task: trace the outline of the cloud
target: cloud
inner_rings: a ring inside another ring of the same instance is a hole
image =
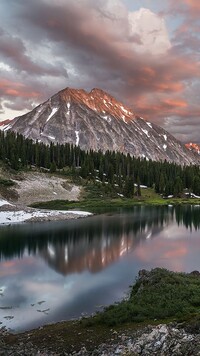
[[[32,91],[32,89],[28,91],[27,89],[29,89],[26,86],[19,82],[10,82],[9,80],[5,79],[0,79],[0,92],[3,95],[10,97],[16,97],[33,98],[37,97],[41,94],[38,93],[40,92]]]
[[[171,44],[169,38],[164,19],[162,19],[157,15],[148,9],[141,8],[139,11],[131,12],[128,15],[130,25],[132,34],[137,34],[140,38],[140,42],[138,46],[135,46],[135,50],[144,53],[148,52],[152,54],[162,54],[171,48]]]
[[[156,14],[149,10],[142,8],[136,11],[132,11],[126,7],[123,1],[117,0],[76,0],[61,0],[53,1],[48,0],[22,1],[11,0],[10,12],[6,11],[5,21],[1,22],[0,37],[0,46],[1,60],[4,66],[9,65],[9,70],[0,69],[3,74],[4,81],[0,83],[0,91],[6,107],[18,109],[31,107],[31,101],[35,103],[44,100],[66,86],[82,88],[89,90],[93,87],[99,87],[109,92],[132,107],[136,113],[157,123],[173,132],[174,116],[183,126],[188,114],[191,118],[199,116],[193,84],[199,80],[200,71],[197,53],[199,46],[199,39],[194,33],[191,38],[187,32],[188,26],[198,9],[194,1],[187,0],[174,2],[167,1],[169,5],[168,16],[175,14],[181,14],[183,20],[176,29],[175,33],[170,38],[165,20],[160,14]],[[3,0],[4,8],[8,10],[7,0]],[[183,132],[180,124],[179,135]],[[18,31],[12,34],[15,27]]]
[[[49,75],[53,76],[62,75],[66,75],[66,71],[46,63],[45,65],[41,60],[39,64],[33,61],[26,53],[26,49],[25,45],[22,40],[17,37],[4,32],[1,28],[0,30],[0,48],[1,58],[8,64],[16,70],[23,71],[37,75],[43,75],[41,76]]]
[[[197,17],[198,17],[198,16],[200,12],[200,5],[199,1],[193,0],[183,0],[188,7],[191,15]]]

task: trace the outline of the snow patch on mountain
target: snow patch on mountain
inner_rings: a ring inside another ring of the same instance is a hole
[[[127,125],[126,119],[125,121],[125,116],[123,114],[122,118],[125,124],[126,123]]]
[[[142,128],[141,129],[149,138],[150,136],[147,130],[146,130]]]
[[[79,131],[75,131],[76,137],[76,146],[80,145],[79,144],[80,137],[79,136]]]
[[[55,138],[55,142],[62,144],[68,143],[80,146],[81,149],[86,150],[92,149],[96,151],[101,150],[104,152],[113,150],[140,157],[144,154],[148,159],[175,162],[179,164],[200,164],[200,157],[188,149],[170,134],[160,127],[145,120],[139,116],[135,115],[133,111],[114,98],[109,94],[99,89],[94,89],[90,92],[80,89],[74,89],[66,88],[58,93],[35,109],[19,118],[10,124],[13,131],[18,132],[35,141],[39,139],[46,144]],[[42,115],[38,113],[38,108],[42,109]],[[48,123],[53,115],[55,119]],[[50,114],[50,107],[53,108]]]
[[[142,158],[145,158],[148,162],[149,160],[149,158],[144,154],[142,154]]]
[[[111,122],[111,118],[109,116],[105,115],[101,117],[103,118],[103,119],[110,123]]]
[[[9,124],[7,125],[2,129],[5,131],[9,130],[12,126],[13,125]]]
[[[51,118],[58,110],[58,108],[53,108],[52,111],[48,117],[46,121],[47,123]]]
[[[147,125],[151,128],[152,128],[152,124],[150,122],[146,122]]]
[[[129,110],[126,110],[122,105],[121,107],[122,111],[126,113],[127,115],[128,111]]]
[[[70,113],[70,109],[71,105],[69,101],[67,104],[68,111],[67,109],[67,115],[71,114]]]

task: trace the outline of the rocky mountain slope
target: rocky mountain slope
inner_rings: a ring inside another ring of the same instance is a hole
[[[200,145],[199,145],[195,143],[187,143],[185,144],[186,148],[187,148],[191,151],[198,153],[200,156]]]
[[[7,120],[1,121],[0,124],[0,129],[3,130],[7,128],[5,127],[9,127],[7,126],[13,121],[8,119]]]
[[[146,121],[142,118],[134,114],[132,110],[119,102],[107,93],[99,89],[94,89],[88,93],[86,91],[67,88],[59,92],[27,114],[15,118],[14,120],[3,127],[4,131],[10,129],[20,133],[34,140],[48,144],[51,142],[70,143],[78,145],[85,150],[91,149],[96,150],[113,150],[131,154],[137,157],[143,157],[154,160],[166,160],[180,164],[199,164],[200,160],[198,154],[188,150],[185,146],[162,128],[152,123]]]

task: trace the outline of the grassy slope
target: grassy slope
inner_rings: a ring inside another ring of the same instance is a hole
[[[125,207],[130,207],[136,204],[164,205],[175,204],[200,204],[200,199],[178,198],[163,199],[159,194],[156,194],[154,190],[150,188],[145,189],[141,188],[142,196],[140,197],[135,197],[132,199],[127,199],[119,196],[115,190],[111,186],[102,184],[95,182],[87,182],[79,178],[74,178],[68,170],[64,174],[61,172],[54,173],[53,176],[57,176],[78,185],[83,186],[83,193],[78,202],[62,200],[56,200],[45,202],[38,202],[31,206],[42,208],[57,209],[63,210],[77,208],[86,209],[92,212],[99,211],[99,209]],[[15,190],[15,186],[12,181],[12,179],[23,180],[26,175],[26,170],[16,172],[5,166],[0,161],[0,195],[9,200],[17,200],[17,194]],[[34,170],[33,173],[39,173],[39,170]],[[32,172],[28,169],[29,174]],[[48,175],[51,176],[50,172]]]
[[[104,313],[97,315],[94,319],[94,323],[100,323],[110,325],[115,325],[130,322],[143,322],[146,320],[162,320],[170,318],[174,318],[178,320],[182,320],[200,314],[200,275],[198,272],[189,274],[172,272],[161,268],[156,268],[150,272],[144,271],[141,277],[139,277],[131,289],[129,298],[117,304],[112,305],[105,309]]]
[[[112,192],[105,193],[100,185],[96,184],[92,184],[84,187],[85,191],[79,202],[61,200],[57,200],[46,202],[38,202],[31,206],[39,208],[55,209],[59,209],[61,210],[79,208],[87,210],[93,212],[99,211],[99,209],[104,209],[124,207],[128,208],[136,204],[161,205],[166,205],[173,204],[171,205],[184,204],[200,204],[200,199],[188,198],[177,198],[163,199],[160,195],[156,194],[154,190],[150,188],[145,189],[141,189],[142,193],[142,197],[135,197],[131,199],[123,198],[118,196]]]

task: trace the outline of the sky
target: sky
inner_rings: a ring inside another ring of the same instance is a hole
[[[1,0],[0,5],[0,121],[13,118],[31,110],[38,104],[43,102],[60,90],[67,87],[82,88],[89,91],[93,88],[103,89],[128,106],[138,115],[161,126],[183,142],[193,142],[200,143],[200,106],[199,102],[200,84],[200,0],[50,0]]]

